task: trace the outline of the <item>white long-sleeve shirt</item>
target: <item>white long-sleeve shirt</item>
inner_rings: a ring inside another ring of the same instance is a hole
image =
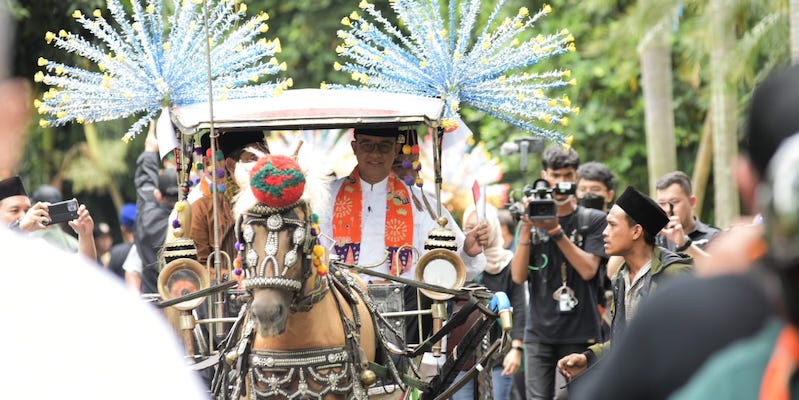
[[[388,177],[382,181],[373,185],[361,180],[362,196],[362,225],[360,253],[358,264],[363,265],[372,265],[378,263],[385,258],[386,247],[385,242],[385,230],[386,208],[388,192]],[[421,210],[412,205],[414,222],[413,245],[419,255],[414,255],[411,268],[402,274],[404,278],[415,279],[415,270],[418,259],[425,253],[424,244],[431,230],[440,226],[426,210]],[[455,234],[458,245],[458,253],[466,266],[467,280],[471,280],[485,269],[486,259],[482,253],[474,257],[467,255],[463,248],[465,236],[448,211],[442,210],[443,215],[448,219],[447,228],[452,230]],[[326,211],[320,218],[320,230],[328,236],[333,237],[332,220],[333,210],[337,194],[347,176],[333,182],[331,186],[331,193],[329,205]],[[376,269],[380,272],[389,273],[390,260]],[[368,275],[361,275],[367,282],[376,278]],[[429,204],[435,204],[434,199],[425,193],[429,200]],[[421,191],[416,191],[417,196]],[[328,242],[326,246],[332,244]]]

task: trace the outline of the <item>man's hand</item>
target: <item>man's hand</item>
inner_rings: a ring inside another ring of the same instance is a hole
[[[560,359],[557,364],[559,371],[570,381],[583,372],[584,372],[587,367],[588,362],[587,358],[584,354],[576,353],[572,353]]]
[[[522,352],[514,349],[511,349],[506,355],[503,360],[503,370],[501,374],[503,376],[509,376],[513,375],[518,372],[521,365]]]
[[[19,227],[22,231],[31,232],[44,229],[48,226],[50,219],[48,205],[50,203],[38,202],[31,206],[20,221]]]
[[[555,218],[543,220],[533,220],[529,218],[526,214],[521,215],[521,220],[523,224],[523,229],[526,229],[528,231],[533,227],[535,227],[542,231],[549,231],[555,229],[559,225],[559,221],[557,217]]]
[[[81,204],[78,209],[78,218],[67,223],[79,236],[93,235],[94,224],[91,216],[85,205]]]
[[[151,121],[150,124],[147,136],[146,135],[145,145],[144,147],[145,151],[154,152],[158,152],[159,149],[157,136],[156,133],[156,128],[155,130],[156,125],[155,121]]]
[[[674,243],[679,247],[685,243],[685,239],[686,235],[683,227],[680,221],[679,216],[674,215],[669,217],[669,221],[666,226],[662,229],[660,233],[666,238],[673,243]]]
[[[484,247],[488,245],[489,235],[489,226],[485,221],[481,221],[480,223],[467,233],[464,242],[464,250],[466,254],[472,257],[476,256],[483,252]]]

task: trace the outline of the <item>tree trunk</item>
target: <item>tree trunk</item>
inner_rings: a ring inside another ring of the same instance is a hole
[[[731,7],[727,7],[725,0],[711,0],[709,10],[712,17],[710,29],[710,68],[713,73],[711,79],[711,89],[710,108],[712,112],[712,125],[714,156],[713,163],[714,167],[715,219],[716,225],[723,228],[728,226],[740,214],[740,207],[737,186],[732,173],[734,161],[738,154],[736,120],[737,122],[737,106],[734,88],[728,81],[728,70],[727,63],[731,58],[736,39],[735,35],[734,26],[731,22]]]
[[[790,38],[791,60],[793,64],[799,63],[799,0],[789,0],[789,12],[790,34]]]
[[[657,179],[664,174],[676,169],[676,153],[674,131],[671,47],[670,49],[668,25],[660,21],[644,37],[639,45],[638,51],[641,62],[642,80],[642,88],[645,106],[645,123],[649,180],[649,193],[654,193]]]
[[[10,72],[12,67],[10,56],[12,51],[11,44],[15,26],[7,8],[9,7],[8,2],[0,2],[0,80],[4,79],[10,76]]]
[[[706,116],[698,149],[692,178],[693,190],[697,200],[694,214],[701,219],[703,204],[706,195],[708,178],[710,173],[713,156],[712,109],[709,109]]]

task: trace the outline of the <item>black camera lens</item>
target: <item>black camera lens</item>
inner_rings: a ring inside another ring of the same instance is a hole
[[[555,218],[557,214],[557,205],[552,199],[537,199],[536,200],[532,200],[528,203],[527,214],[530,219],[535,220],[546,220]]]
[[[591,193],[587,193],[582,197],[578,198],[578,204],[584,207],[589,208],[600,210],[603,210],[605,205],[605,198],[599,195]]]

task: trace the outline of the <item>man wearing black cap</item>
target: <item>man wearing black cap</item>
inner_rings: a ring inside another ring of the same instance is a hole
[[[408,186],[391,171],[398,149],[397,141],[401,131],[397,128],[356,128],[351,145],[357,160],[357,165],[350,175],[334,181],[331,187],[330,205],[320,221],[320,230],[334,239],[336,252],[342,261],[355,264],[380,266],[377,271],[414,279],[417,259],[411,247],[422,252],[429,232],[440,225],[426,210],[421,210],[413,206]],[[488,224],[482,223],[464,235],[449,213],[443,209],[443,216],[447,218],[447,228],[455,233],[458,246],[458,252],[466,267],[467,280],[471,280],[484,270],[486,261],[480,244],[488,244]],[[415,290],[409,287],[405,294],[405,309],[416,309]],[[406,328],[408,342],[414,344],[418,330],[412,329],[415,318],[411,318]],[[370,276],[362,276],[368,282],[376,279]]]
[[[213,186],[210,174],[216,174],[217,188],[216,186],[219,232],[219,249],[227,253],[233,259],[236,255],[234,228],[233,202],[241,187],[249,187],[249,173],[255,162],[269,152],[263,131],[230,131],[220,133],[218,138],[217,161],[213,161],[213,156],[210,152],[210,135],[204,135],[201,141],[202,147],[206,150],[205,165],[205,174],[198,186],[202,193],[201,197],[191,203],[191,229],[190,236],[196,245],[198,262],[205,265],[209,256],[216,248],[214,229],[213,196]],[[215,279],[215,269],[211,276]]]
[[[692,263],[690,256],[673,252],[655,245],[655,237],[669,221],[668,217],[655,201],[632,187],[628,187],[608,213],[607,226],[603,232],[606,253],[623,257],[624,262],[614,276],[612,284],[614,295],[614,302],[611,308],[612,321],[611,328],[611,338],[620,338],[627,324],[634,316],[641,300],[655,290],[662,280],[691,271]],[[559,360],[558,367],[567,379],[572,379],[593,363],[609,348],[611,341],[591,346],[587,351],[568,355]]]
[[[19,225],[22,221],[31,207],[31,203],[28,197],[21,179],[18,175],[0,181],[0,217],[5,226],[10,226],[13,228],[26,230],[35,226],[40,224],[35,222],[33,219],[27,220],[24,228],[19,228]],[[39,222],[45,217],[43,207],[37,207],[34,214],[40,217]]]
[[[16,176],[0,181],[0,221],[14,230],[30,233],[35,237],[41,237],[68,251],[77,252],[92,260],[96,260],[96,252],[93,234],[94,223],[85,205],[78,206],[78,218],[68,222],[69,226],[79,235],[77,240],[62,230],[49,224],[50,218],[48,206],[61,200],[61,193],[54,187],[46,185],[34,192],[33,204],[26,192],[20,176]]]
[[[354,130],[354,139],[351,144],[357,160],[357,165],[351,174],[334,182],[331,192],[331,206],[320,226],[323,232],[331,233],[336,242],[336,251],[342,259],[369,265],[384,261],[386,268],[382,272],[389,272],[406,277],[414,278],[416,258],[407,256],[412,250],[398,249],[403,245],[412,245],[418,249],[423,249],[428,232],[438,225],[428,213],[411,206],[407,187],[392,171],[393,162],[398,152],[397,142],[400,132],[397,128],[362,128]],[[447,227],[456,233],[459,249],[466,265],[470,280],[483,270],[485,262],[478,238],[487,236],[487,225],[482,224],[465,236],[450,215],[444,211],[448,221]],[[384,260],[386,250],[390,253],[389,261]],[[396,260],[391,261],[398,250],[401,254]]]

